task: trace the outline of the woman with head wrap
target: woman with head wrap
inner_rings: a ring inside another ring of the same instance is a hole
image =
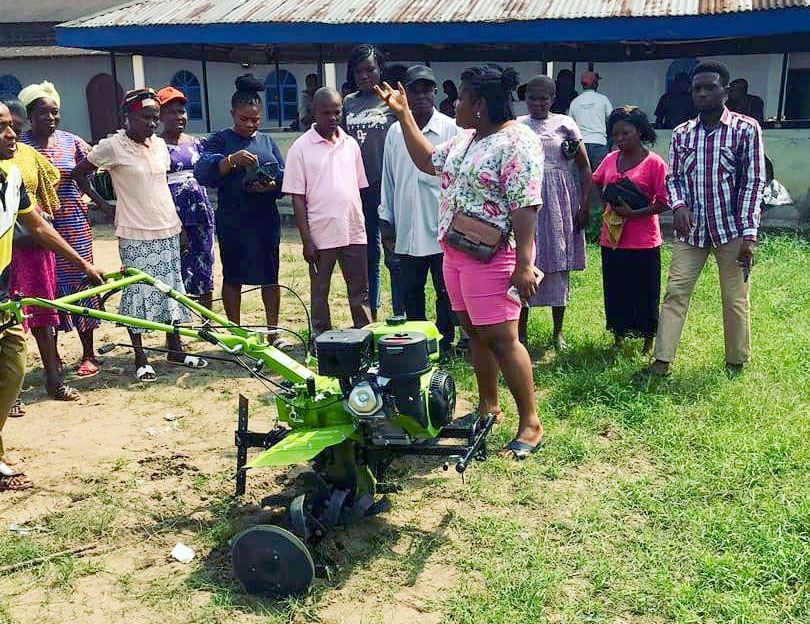
[[[260,285],[267,324],[271,331],[278,325],[280,294],[278,286],[280,233],[280,217],[276,204],[281,195],[284,164],[279,148],[270,136],[259,132],[262,102],[259,95],[265,85],[252,74],[245,74],[235,80],[236,90],[231,99],[233,126],[211,135],[194,169],[196,178],[202,183],[218,189],[218,204],[215,221],[223,272],[222,298],[227,316],[234,323],[241,323],[241,289],[244,284]],[[290,343],[279,336],[272,339],[276,346],[286,348]]]
[[[168,85],[156,93],[161,105],[160,116],[163,127],[161,137],[166,142],[171,159],[168,182],[183,229],[181,240],[181,259],[184,283],[187,294],[196,298],[206,307],[211,308],[212,302],[214,253],[213,249],[214,233],[214,214],[205,188],[194,178],[193,169],[203,150],[204,141],[185,133],[188,118],[186,106],[187,98],[181,91]]]
[[[53,225],[66,241],[89,263],[93,263],[92,238],[92,229],[87,217],[88,208],[82,197],[83,191],[102,207],[107,204],[86,181],[81,188],[70,176],[77,162],[85,158],[90,149],[89,145],[80,137],[58,129],[60,118],[60,95],[50,82],[28,85],[19,94],[19,99],[26,109],[32,127],[20,136],[20,142],[32,146],[60,171],[60,179],[56,187],[60,208],[54,215]],[[59,330],[69,331],[76,325],[83,351],[81,361],[76,370],[76,374],[83,377],[95,375],[99,370],[93,344],[93,333],[100,321],[92,318],[59,312]],[[87,285],[84,274],[61,256],[56,256],[56,287],[58,296],[64,296],[85,289]],[[98,296],[75,303],[84,307],[97,309],[101,306]]]
[[[57,296],[56,279],[56,258],[53,252],[32,242],[16,241],[14,246],[11,270],[10,292],[26,296],[52,299]],[[25,189],[45,219],[51,222],[60,209],[60,204],[56,189],[61,173],[44,156],[28,145],[18,143],[16,152],[10,162],[15,163],[21,172]],[[73,401],[81,398],[80,394],[61,380],[54,330],[60,324],[56,310],[31,306],[24,310],[28,316],[23,323],[25,330],[30,329],[36,340],[45,372],[45,384],[48,394],[58,400]],[[25,109],[19,101],[14,100],[6,103],[12,115],[14,132],[21,136],[26,119]],[[23,413],[22,406],[18,403],[11,415],[20,417]]]
[[[86,180],[86,176],[102,167],[110,173],[117,199],[115,210],[115,233],[119,240],[119,249],[122,265],[144,271],[181,293],[185,292],[182,280],[179,237],[181,226],[167,181],[167,172],[171,162],[165,142],[154,134],[159,121],[160,109],[156,93],[149,88],[130,91],[125,94],[122,108],[126,121],[126,128],[99,142],[73,172],[74,178]],[[120,313],[155,322],[170,324],[190,321],[190,311],[152,286],[141,283],[127,287],[121,298]],[[154,381],[156,375],[144,352],[141,336],[146,330],[130,328],[129,332],[135,353],[136,379],[143,382]],[[208,364],[204,359],[184,354],[179,335],[168,334],[169,361],[193,368],[203,368]]]

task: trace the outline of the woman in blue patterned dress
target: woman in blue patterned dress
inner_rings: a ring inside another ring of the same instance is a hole
[[[70,176],[77,163],[83,160],[90,151],[90,146],[78,136],[57,129],[60,121],[60,96],[51,83],[44,83],[30,85],[20,92],[19,99],[25,107],[31,124],[30,130],[23,133],[19,140],[35,148],[60,171],[61,179],[56,188],[61,207],[54,215],[53,225],[65,240],[89,263],[93,264],[92,231],[87,215],[88,208],[82,197],[82,193],[86,194],[102,207],[108,205],[85,180],[81,188]],[[98,373],[99,363],[95,356],[93,341],[94,331],[100,323],[98,319],[61,312],[59,330],[70,331],[75,325],[82,345],[82,359],[75,372],[79,376],[87,377]],[[56,259],[57,291],[58,296],[69,295],[89,287],[84,274],[69,262],[57,255]],[[101,306],[99,297],[93,297],[75,303],[83,307],[97,309]]]
[[[214,254],[213,250],[214,228],[214,215],[206,190],[194,177],[193,169],[204,148],[204,141],[184,133],[188,119],[186,106],[187,98],[180,90],[168,85],[157,93],[161,105],[160,116],[163,127],[162,137],[166,143],[171,159],[171,166],[168,176],[168,182],[183,229],[181,240],[181,257],[183,280],[187,294],[198,298],[201,304],[211,309],[212,302]]]

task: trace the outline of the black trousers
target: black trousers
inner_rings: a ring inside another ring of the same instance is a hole
[[[407,318],[413,320],[427,320],[425,306],[425,289],[428,271],[430,271],[436,296],[436,325],[443,336],[440,347],[443,353],[451,347],[454,337],[454,318],[449,299],[444,283],[442,269],[443,253],[426,256],[398,255],[399,261],[399,281],[401,298]]]

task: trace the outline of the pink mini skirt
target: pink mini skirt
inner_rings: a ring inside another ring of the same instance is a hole
[[[520,319],[521,305],[506,296],[517,261],[517,249],[504,247],[487,263],[482,262],[441,242],[444,254],[443,261],[443,276],[453,312],[466,312],[474,326],[489,326]]]

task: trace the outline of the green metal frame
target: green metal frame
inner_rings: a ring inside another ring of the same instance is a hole
[[[125,268],[119,272],[104,274],[105,283],[70,295],[51,300],[27,297],[19,297],[0,303],[0,321],[7,319],[6,325],[21,323],[25,317],[23,308],[27,306],[46,307],[127,326],[204,340],[235,356],[247,358],[287,380],[292,386],[276,394],[278,420],[286,423],[292,431],[279,442],[257,455],[246,464],[245,468],[288,465],[312,460],[328,449],[321,468],[328,481],[352,490],[355,498],[367,493],[374,499],[376,480],[370,466],[358,459],[358,449],[366,443],[354,417],[344,408],[344,396],[338,379],[317,374],[270,344],[262,332],[252,331],[233,323],[151,276],[135,268]],[[208,322],[197,328],[170,325],[77,305],[81,301],[91,297],[107,295],[135,284],[148,284],[193,311]],[[398,415],[397,423],[416,438],[434,437],[440,432],[431,424],[426,427],[406,415]],[[410,321],[397,327],[395,331],[418,331],[437,344],[441,336],[434,324],[421,321]],[[393,330],[387,323],[375,323],[366,327],[373,335],[375,341]],[[426,397],[430,374],[421,378],[422,394]],[[438,348],[429,357],[435,361],[438,357]]]
[[[175,290],[159,280],[137,269],[126,268],[119,272],[104,274],[105,283],[76,293],[52,300],[38,298],[22,297],[0,303],[0,314],[9,315],[19,324],[24,320],[23,307],[28,306],[45,307],[142,329],[158,331],[207,341],[234,355],[251,359],[293,384],[292,391],[277,399],[279,418],[294,428],[310,428],[351,424],[353,418],[341,407],[342,394],[338,380],[315,373],[267,342],[264,334],[246,329],[211,311],[186,295]],[[92,296],[103,295],[139,283],[151,285],[209,321],[214,329],[181,327],[85,307],[75,304]]]

